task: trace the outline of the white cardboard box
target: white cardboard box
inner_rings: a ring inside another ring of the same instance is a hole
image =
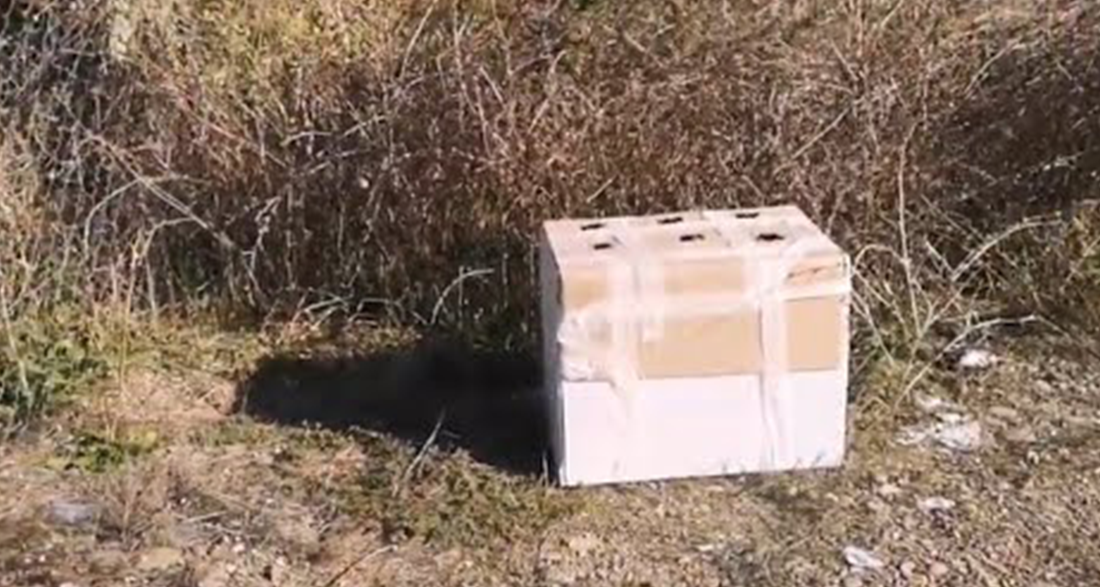
[[[839,466],[844,459],[848,368],[848,257],[795,207],[550,222],[545,224],[540,252],[546,400],[557,476],[562,485],[583,485]]]

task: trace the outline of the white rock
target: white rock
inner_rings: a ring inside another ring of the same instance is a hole
[[[929,569],[929,574],[934,578],[940,578],[948,574],[950,570],[948,566],[941,562],[936,562],[932,563]]]
[[[94,523],[99,515],[99,509],[96,505],[84,502],[60,500],[55,500],[49,504],[48,515],[50,521],[57,525],[72,526],[81,526]]]
[[[876,491],[880,496],[889,498],[890,497],[894,497],[901,494],[904,491],[898,486],[891,483],[885,483],[876,488]]]
[[[963,370],[982,370],[991,367],[997,363],[998,357],[989,351],[980,349],[967,349],[959,358],[957,362],[957,367]]]
[[[961,414],[952,412],[942,412],[935,415],[943,424],[958,424],[967,421],[967,417]]]
[[[955,451],[968,451],[976,449],[981,445],[982,433],[981,425],[976,420],[951,424],[945,423],[937,427],[933,433],[934,440],[943,447]]]
[[[1011,407],[1003,406],[994,406],[988,409],[988,415],[1011,422],[1015,422],[1019,420],[1019,412]]]
[[[899,567],[900,574],[907,579],[912,577],[915,573],[916,569],[916,565],[911,561],[904,561]]]
[[[914,426],[903,429],[896,439],[897,443],[904,446],[912,446],[922,444],[930,440],[943,447],[955,451],[969,451],[980,447],[982,436],[981,424],[961,416],[944,418],[946,421],[918,426]]]
[[[915,397],[915,401],[918,407],[923,411],[931,413],[951,406],[951,404],[941,398],[933,396],[922,396],[924,395]]]
[[[896,442],[900,445],[905,446],[914,446],[923,443],[930,437],[932,432],[931,427],[927,426],[911,426],[902,429],[896,438]]]
[[[1004,438],[1011,442],[1025,444],[1036,442],[1038,437],[1033,428],[1026,425],[1024,425],[1007,430],[1004,434]]]
[[[848,546],[843,549],[843,556],[848,565],[854,569],[859,570],[880,570],[885,566],[881,559],[869,551],[855,546]]]
[[[955,508],[956,502],[950,499],[942,497],[929,497],[918,501],[917,506],[923,512],[928,513],[932,513],[949,511]]]

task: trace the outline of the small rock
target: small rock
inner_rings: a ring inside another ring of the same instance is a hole
[[[918,508],[923,512],[931,514],[932,513],[943,512],[952,510],[956,505],[956,501],[941,497],[930,497],[918,501]]]
[[[920,409],[929,413],[933,413],[943,409],[953,408],[955,406],[947,401],[935,396],[919,396],[915,398],[915,402]]]
[[[602,545],[602,541],[594,535],[588,532],[568,538],[565,543],[572,552],[580,556],[585,556],[599,549]]]
[[[49,520],[55,524],[67,526],[84,526],[95,522],[99,515],[99,508],[95,505],[90,503],[60,500],[50,502],[48,516]]]
[[[270,575],[269,579],[274,586],[282,585],[287,583],[289,574],[287,567],[284,565],[275,564],[270,567]]]
[[[943,424],[954,425],[963,423],[967,421],[967,417],[962,414],[953,412],[941,412],[936,414],[936,418],[942,422]]]
[[[907,579],[911,578],[915,574],[916,568],[916,564],[911,561],[904,561],[899,567],[899,571],[901,575]]]
[[[1036,442],[1038,439],[1037,435],[1032,427],[1026,425],[1007,429],[1004,433],[1004,438],[1010,442],[1022,444],[1028,444]]]
[[[1076,416],[1067,416],[1062,420],[1067,427],[1076,428],[1091,428],[1097,426],[1097,421],[1095,418]]]
[[[235,543],[231,549],[231,552],[236,555],[241,555],[246,551],[246,547],[243,543]]]
[[[881,500],[876,498],[871,498],[866,504],[867,508],[872,512],[879,514],[886,513],[889,509],[888,504]]]
[[[68,582],[64,582],[59,585],[59,587],[79,587],[76,583]]]
[[[885,565],[879,558],[869,551],[855,546],[848,546],[843,549],[843,555],[845,560],[849,566],[856,570],[877,570],[882,569]]]
[[[1020,420],[1019,412],[1011,407],[1003,406],[996,406],[989,408],[988,413],[991,416],[1012,422],[1016,422]]]
[[[198,587],[227,587],[233,583],[232,574],[225,566],[219,565],[206,572],[198,582]]]
[[[898,486],[891,483],[885,483],[876,488],[876,493],[882,497],[891,498],[899,495],[904,491]]]
[[[931,564],[929,568],[929,575],[934,578],[941,578],[949,573],[949,568],[946,564],[937,561]]]
[[[945,424],[937,427],[932,437],[941,446],[950,450],[963,452],[976,449],[981,445],[982,431],[981,425],[976,420],[954,424]]]
[[[863,578],[859,575],[854,574],[846,576],[842,582],[843,587],[863,587],[864,583]]]
[[[115,549],[102,549],[90,553],[88,557],[88,563],[92,570],[98,574],[111,574],[126,567],[128,563],[128,559],[122,551]]]
[[[956,364],[959,369],[964,370],[982,370],[994,366],[998,361],[998,357],[988,350],[976,349],[969,349],[961,354]]]
[[[185,560],[183,553],[177,549],[165,547],[159,547],[145,551],[140,557],[137,566],[137,570],[145,572],[161,572],[184,566]]]

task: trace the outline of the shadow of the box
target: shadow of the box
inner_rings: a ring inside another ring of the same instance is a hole
[[[464,346],[417,345],[358,356],[315,358],[288,355],[268,357],[238,389],[235,410],[267,422],[345,430],[353,427],[387,433],[414,444],[424,443],[435,431],[434,444],[445,449],[466,449],[474,459],[512,473],[535,475],[543,473],[547,442],[545,416],[539,396],[541,377],[538,361],[532,356],[518,353],[478,351]]]

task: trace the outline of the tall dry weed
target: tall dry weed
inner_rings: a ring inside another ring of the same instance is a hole
[[[577,3],[186,1],[155,3],[135,0],[70,7],[23,3],[6,22],[0,116],[27,134],[51,216],[74,228],[89,297],[120,296],[157,309],[208,301],[258,316],[364,316],[454,328],[501,345],[533,341],[532,233],[542,218],[792,202],[801,205],[857,258],[859,337],[865,356],[916,357],[934,336],[954,337],[992,319],[1031,314],[1096,327],[1096,221],[1090,202],[1097,197],[1100,17],[1086,1],[1018,2]]]

